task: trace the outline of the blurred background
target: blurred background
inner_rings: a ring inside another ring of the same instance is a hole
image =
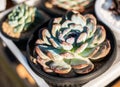
[[[17,60],[11,52],[5,45],[0,38],[0,87],[38,87],[34,80],[26,70],[23,66],[23,65],[18,62],[20,61],[17,61]]]

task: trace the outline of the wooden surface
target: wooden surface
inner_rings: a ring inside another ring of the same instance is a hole
[[[107,87],[120,87],[120,77],[117,78],[117,79],[110,83]]]
[[[120,79],[112,86],[113,87],[120,87]]]

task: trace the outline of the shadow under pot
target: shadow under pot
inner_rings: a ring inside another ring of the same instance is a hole
[[[42,0],[41,3],[41,8],[47,13],[53,17],[56,17],[64,15],[66,12],[66,11],[75,10],[80,11],[78,12],[83,13],[93,8],[94,4],[94,0],[83,0],[85,1],[81,0],[65,0],[67,1],[63,0],[65,1],[61,0]]]
[[[114,36],[110,29],[105,25],[101,23],[98,23],[101,25],[97,25],[97,23],[96,19],[93,15],[89,14],[83,15],[76,11],[69,11],[71,12],[67,12],[65,16],[57,18],[55,18],[49,21],[37,29],[30,38],[27,44],[27,51],[28,57],[27,59],[29,64],[35,73],[39,75],[41,77],[47,82],[54,87],[79,87],[84,84],[90,81],[103,73],[111,66],[114,61],[116,57],[116,41]]]
[[[19,5],[14,8],[13,9],[13,10],[5,15],[1,20],[1,31],[3,35],[12,40],[15,41],[27,40],[29,37],[36,29],[37,28],[48,20],[49,20],[49,17],[43,12],[34,7],[30,7],[24,4],[21,4]]]

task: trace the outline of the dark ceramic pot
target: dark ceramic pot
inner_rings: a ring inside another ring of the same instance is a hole
[[[84,84],[100,75],[106,71],[112,64],[114,61],[116,57],[117,50],[116,49],[116,41],[114,36],[112,32],[107,26],[102,23],[98,22],[100,24],[104,26],[106,30],[107,36],[106,38],[110,40],[111,48],[110,52],[109,53],[102,61],[98,61],[94,62],[95,67],[93,71],[87,74],[81,75],[77,75],[73,77],[69,77],[63,76],[56,74],[52,74],[44,72],[44,70],[43,70],[41,65],[37,64],[35,64],[31,61],[33,57],[33,50],[35,45],[35,41],[38,39],[39,35],[38,35],[42,28],[47,26],[49,22],[46,23],[37,29],[29,39],[28,43],[27,44],[27,51],[28,57],[27,59],[30,66],[36,74],[37,74],[45,80],[48,84],[52,85],[52,87],[79,87]]]
[[[8,38],[16,42],[20,41],[24,41],[28,40],[28,39],[33,32],[41,25],[50,19],[50,17],[42,11],[40,10],[38,10],[40,14],[41,15],[40,20],[36,20],[38,19],[36,17],[35,20],[36,23],[31,25],[29,28],[29,31],[23,32],[21,34],[20,38],[15,38],[8,35],[4,32],[3,33],[2,25],[4,21],[6,21],[7,18],[9,13],[10,13],[10,12],[3,16],[1,20],[0,21],[0,27],[1,29],[0,30],[3,35]],[[14,8],[13,7],[13,9],[14,9]]]

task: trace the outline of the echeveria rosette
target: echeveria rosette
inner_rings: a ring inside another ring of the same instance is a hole
[[[37,9],[32,7],[30,7],[24,4],[22,4],[18,6],[8,15],[8,21],[9,25],[13,27],[15,33],[16,31],[18,33],[19,31],[19,33],[27,31],[31,25],[31,23],[32,25],[34,21],[35,23],[35,17],[37,17],[39,21],[39,16],[38,15],[39,13]]]
[[[94,65],[91,60],[98,60],[104,58],[109,52],[111,48],[109,40],[106,39],[106,32],[103,26],[99,25],[97,25],[95,17],[93,15],[89,14],[82,16],[79,12],[75,11],[70,11],[63,17],[55,18],[49,23],[48,30],[47,28],[43,28],[41,31],[41,34],[38,40],[36,41],[35,52],[37,55],[37,62],[42,65],[45,72],[54,72],[60,74],[65,74],[69,73],[72,69],[77,73],[79,74],[83,74],[88,73],[94,69]]]
[[[77,10],[82,12],[82,10],[83,12],[85,8],[89,7],[94,0],[51,0],[52,4],[59,7],[64,9],[67,10]]]

